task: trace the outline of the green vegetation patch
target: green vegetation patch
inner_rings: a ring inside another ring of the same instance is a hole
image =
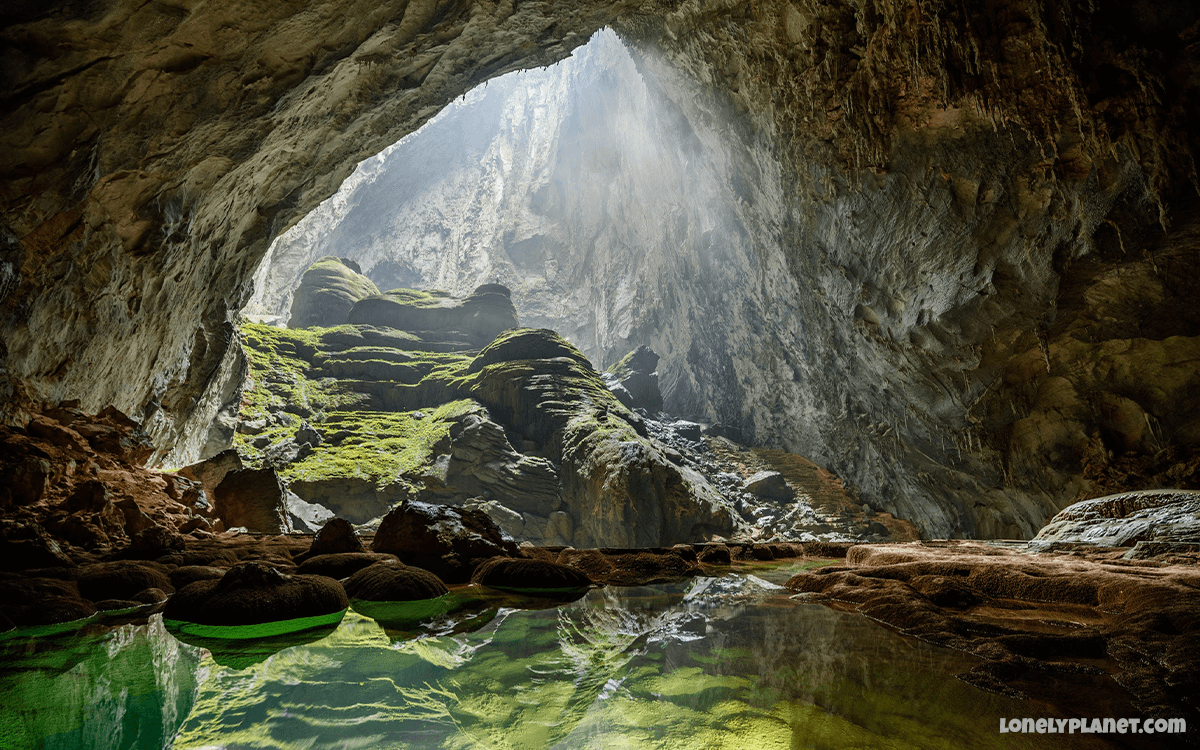
[[[378,489],[398,484],[416,490],[417,477],[431,464],[434,446],[448,435],[450,426],[468,413],[481,407],[471,400],[456,400],[442,405],[418,418],[411,412],[336,411],[327,414],[321,427],[328,439],[305,458],[281,471],[288,480],[309,482],[343,478],[358,478],[373,482]]]
[[[380,296],[392,298],[394,301],[419,307],[440,307],[446,299],[451,298],[449,292],[441,290],[419,290],[403,288],[389,290]]]

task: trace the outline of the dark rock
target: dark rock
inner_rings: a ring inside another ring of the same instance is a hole
[[[252,531],[273,534],[290,532],[286,503],[286,488],[273,468],[259,469],[246,469],[228,472],[215,490],[217,513],[227,528],[244,527]]]
[[[0,613],[18,627],[28,627],[76,621],[94,615],[97,607],[83,599],[75,582],[48,578],[28,578],[0,581]]]
[[[702,426],[695,422],[680,420],[670,423],[671,429],[680,437],[686,440],[697,443],[701,441],[702,437]]]
[[[214,513],[215,505],[216,489],[228,473],[234,471],[239,471],[243,469],[242,461],[236,450],[230,449],[217,454],[211,458],[183,468],[177,473],[184,478],[199,482],[207,499],[205,505],[210,506],[200,512]]]
[[[663,409],[663,400],[658,381],[658,376],[655,372],[660,356],[644,344],[628,354],[616,364],[609,368],[609,372],[616,376],[620,384],[627,390],[632,400],[632,408],[642,409],[654,416]]]
[[[259,562],[246,562],[233,567],[221,579],[197,581],[180,590],[170,599],[164,612],[165,619],[211,625],[248,625],[336,613],[347,608],[348,602],[345,592],[337,581],[323,576],[298,575],[288,576],[267,564]]]
[[[704,545],[697,554],[698,561],[705,564],[716,565],[729,565],[731,562],[731,555],[728,547],[722,544],[712,544],[710,545]]]
[[[96,601],[108,599],[131,599],[137,593],[150,588],[156,588],[173,593],[175,589],[164,566],[153,562],[115,561],[88,565],[80,568],[77,579],[79,592],[83,597]]]
[[[348,578],[345,584],[346,592],[351,598],[373,601],[411,601],[435,598],[444,595],[448,590],[440,578],[428,570],[405,565],[396,560],[378,562],[360,570]]]
[[[127,556],[143,559],[156,559],[164,555],[183,550],[186,545],[186,541],[180,533],[156,525],[137,531],[132,536],[130,545],[126,552]],[[204,519],[194,519],[202,523]]]
[[[743,490],[763,498],[780,502],[787,502],[795,499],[795,491],[789,486],[781,473],[776,471],[760,471],[746,479],[743,485]]]
[[[220,568],[203,565],[187,565],[171,570],[169,576],[172,584],[177,590],[197,581],[219,579],[227,572]]]
[[[315,535],[308,554],[312,556],[339,553],[347,553],[364,552],[365,548],[351,524],[344,519],[335,517],[329,520]]]
[[[323,436],[306,421],[302,421],[295,437],[296,442],[302,444],[307,444],[313,447],[320,445],[323,441]]]
[[[532,559],[494,558],[485,562],[477,568],[472,577],[472,583],[502,590],[529,593],[541,591],[554,592],[573,591],[591,586],[592,581],[586,574],[574,568],[554,562]]]
[[[196,550],[186,550],[182,552],[165,555],[156,561],[164,565],[187,566],[210,566],[220,568],[227,568],[235,565],[240,561],[233,551],[226,549],[200,549]]]
[[[697,575],[704,575],[698,564],[684,558],[676,548],[629,549],[625,550],[607,549],[579,550],[569,548],[560,552],[556,562],[583,571],[593,582],[617,585],[640,585],[670,581]]]
[[[358,552],[344,552],[312,556],[302,562],[296,571],[300,574],[321,575],[336,579],[342,579],[352,575],[365,568],[381,561],[398,559],[393,555],[382,553]]]
[[[37,568],[65,566],[70,567],[76,565],[62,550],[58,543],[37,525],[5,521],[0,526],[0,570],[19,570]]]
[[[518,548],[484,512],[467,508],[453,508],[409,500],[400,504],[384,517],[376,533],[372,547],[374,551],[394,554],[404,562],[429,569],[450,582],[462,582],[468,580],[476,564],[481,560],[497,556],[517,554]]]
[[[325,256],[314,263],[304,272],[299,286],[293,298],[288,324],[289,328],[301,328],[313,326],[332,327],[345,324],[355,303],[371,295],[377,295],[379,291],[375,284],[358,270],[356,262],[347,259]]]

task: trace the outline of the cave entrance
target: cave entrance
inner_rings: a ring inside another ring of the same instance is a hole
[[[351,260],[382,292],[395,288],[440,289],[461,297],[484,283],[500,283],[511,289],[522,326],[554,328],[603,368],[641,344],[671,350],[671,334],[655,322],[686,314],[663,288],[672,282],[745,265],[721,260],[719,248],[737,248],[748,234],[738,210],[738,180],[730,176],[729,145],[709,112],[687,111],[698,99],[655,53],[630,49],[612,29],[602,29],[564,60],[547,67],[510,73],[482,84],[450,104],[418,130],[362,163],[335,194],[274,241],[256,272],[254,294],[242,313],[251,320],[286,326],[301,275],[317,259],[330,255]],[[708,132],[693,125],[703,115],[708,121]]]

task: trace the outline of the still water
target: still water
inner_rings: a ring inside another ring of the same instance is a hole
[[[952,677],[972,666],[973,658],[895,634],[860,616],[792,600],[785,589],[755,575],[739,574],[655,586],[595,589],[572,603],[522,602],[544,608],[522,609],[464,588],[451,593],[447,613],[417,622],[410,611],[350,610],[339,624],[298,639],[254,642],[239,650],[217,642],[181,643],[159,618],[53,638],[11,638],[0,644],[0,748],[96,748],[471,749],[607,748],[636,749],[1106,747],[1101,738],[998,734],[999,717],[1065,716],[1048,706],[989,694]],[[762,575],[779,580],[786,570]]]

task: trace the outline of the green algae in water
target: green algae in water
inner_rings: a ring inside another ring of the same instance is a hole
[[[173,748],[273,748],[313,750],[328,748],[482,749],[603,748],[981,748],[1106,746],[1101,738],[998,734],[998,717],[1059,715],[1053,708],[985,693],[952,677],[975,663],[973,659],[894,634],[861,617],[790,600],[785,592],[754,576],[734,575],[650,587],[594,589],[577,601],[554,608],[526,610],[500,605],[481,613],[465,605],[416,626],[400,640],[374,620],[352,609],[330,635],[311,643],[286,648],[244,668],[221,666],[207,652],[190,664],[194,697],[179,706]],[[450,599],[487,601],[471,588],[452,591]],[[77,744],[72,747],[162,747],[148,744]],[[154,633],[170,642],[161,625]]]

